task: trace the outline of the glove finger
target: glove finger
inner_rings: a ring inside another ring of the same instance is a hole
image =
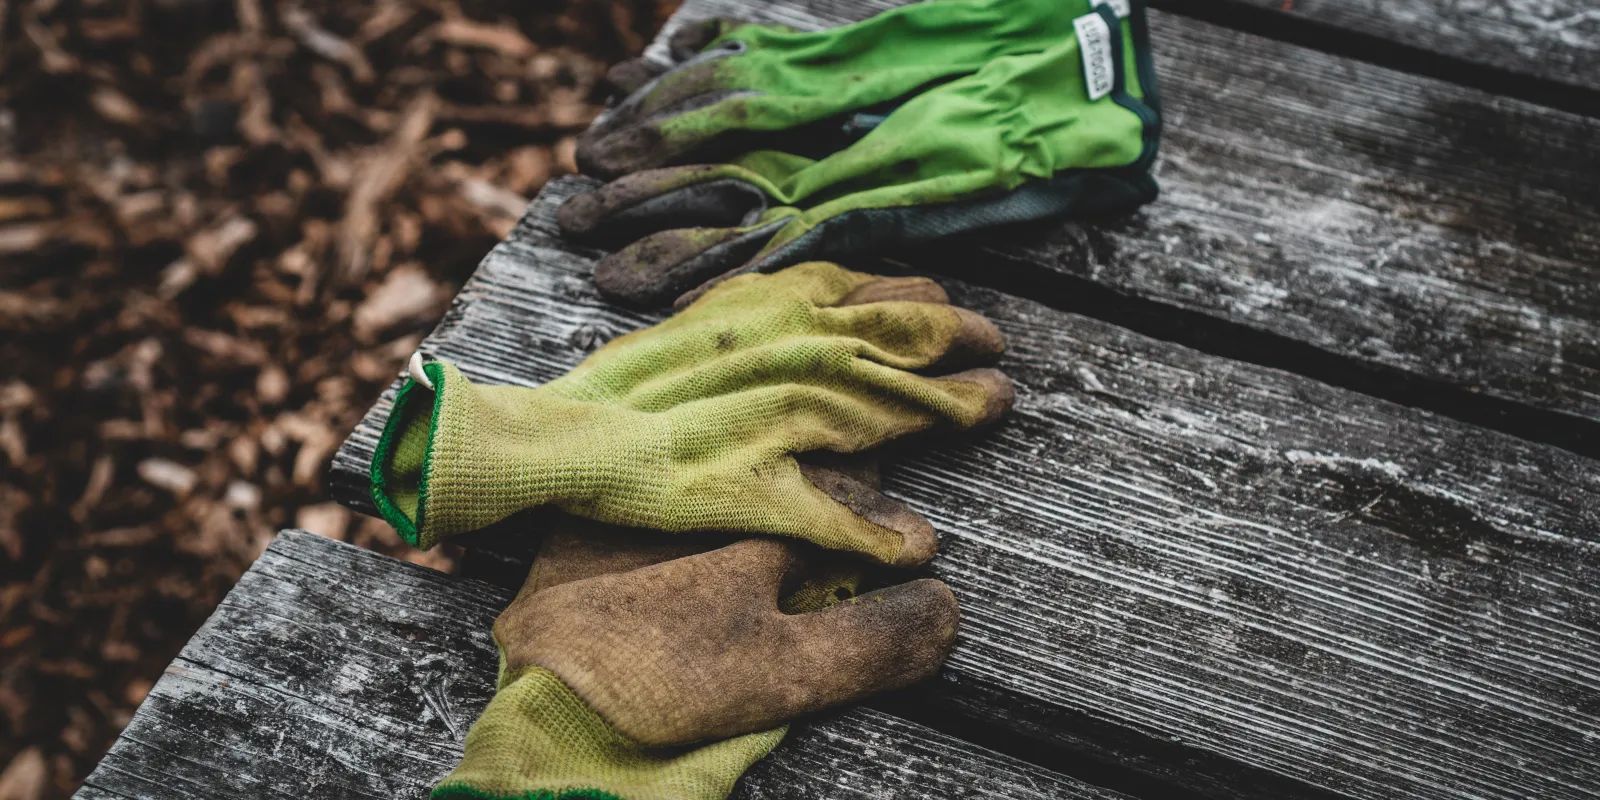
[[[949,298],[943,287],[929,278],[918,276],[880,277],[855,289],[833,304],[840,307],[873,303],[896,301],[948,304]]]
[[[614,300],[636,306],[658,306],[712,276],[726,271],[730,265],[743,263],[762,248],[768,239],[785,224],[784,219],[747,228],[693,228],[662,231],[648,236],[596,262],[594,275],[595,283],[602,293]]]
[[[792,241],[768,252],[770,242],[759,251],[752,253],[743,261],[732,265],[732,268],[703,280],[699,285],[678,296],[674,303],[675,310],[681,310],[691,305],[701,297],[728,281],[746,274],[777,273],[813,259],[815,253],[820,250],[814,237],[808,237],[803,242]],[[785,228],[780,227],[772,234],[777,237]]]
[[[773,395],[757,401],[784,402],[794,420],[788,430],[776,432],[786,437],[789,453],[816,451],[858,452],[878,447],[886,442],[942,425],[959,430],[971,430],[993,424],[1009,411],[1016,395],[1013,384],[1003,372],[993,368],[976,368],[939,377],[927,377],[857,358],[849,375],[798,376],[789,385],[772,387]],[[809,380],[816,380],[820,385],[795,386]],[[780,419],[775,415],[763,419]]]
[[[996,421],[1011,405],[1013,392],[1009,379],[994,369],[973,370],[941,378],[924,377],[860,360],[849,376],[804,368],[799,374],[812,385],[782,384],[750,388],[717,404],[727,410],[697,402],[695,413],[716,413],[732,421],[717,434],[740,442],[756,458],[725,467],[708,467],[676,489],[683,494],[704,498],[707,507],[740,508],[737,521],[708,521],[700,527],[745,530],[802,538],[827,549],[856,551],[884,564],[909,566],[927,562],[936,549],[936,538],[926,519],[864,485],[844,477],[803,467],[792,458],[771,459],[758,454],[775,451],[800,454],[824,451],[847,453],[870,451],[889,441],[942,425],[966,429]]]
[[[680,161],[691,152],[714,144],[739,121],[740,99],[753,93],[732,83],[738,78],[722,68],[722,60],[743,52],[743,43],[733,42],[726,47],[713,48],[647,82],[595,121],[579,138],[574,157],[581,172],[607,179]],[[727,103],[727,107],[713,116],[714,130],[664,131],[664,125],[677,115]]]
[[[770,205],[768,195],[749,181],[731,177],[737,171],[725,165],[699,165],[646,171],[628,175],[592,191],[575,195],[562,204],[556,216],[562,234],[576,239],[604,242],[630,241],[660,231],[679,228],[734,227],[751,223]]]
[[[605,76],[605,81],[617,95],[625,96],[633,93],[666,72],[670,67],[650,59],[641,57],[623,61],[609,68]]]
[[[721,548],[732,542],[730,537],[707,532],[689,536],[599,522],[553,510],[545,515],[542,543],[514,604],[545,588],[597,576],[628,571]],[[863,576],[859,564],[833,558],[822,558],[802,553],[805,557],[784,586],[780,606],[787,614],[814,611],[855,595]],[[845,477],[876,490],[881,477],[877,454],[820,454],[809,458],[815,470]]]
[[[991,322],[981,315],[966,309],[944,304],[920,302],[889,301],[820,309],[816,313],[823,332],[860,340],[868,346],[859,355],[882,364],[910,370],[937,368],[943,371],[952,371],[995,363],[1004,351],[1004,337]]]
[[[902,688],[934,676],[952,649],[959,623],[958,603],[947,585],[936,579],[921,579],[864,594],[821,611],[784,617],[785,631],[774,660],[782,672],[772,677],[798,689],[786,694],[793,705],[780,709],[773,719],[788,719],[864,698],[875,693]]]
[[[668,40],[668,49],[674,60],[678,62],[687,61],[702,52],[706,46],[735,28],[749,23],[727,18],[713,18],[687,23],[672,33]]]
[[[979,396],[983,398],[984,405],[981,411],[969,420],[962,420],[960,424],[963,429],[981,428],[993,424],[1009,412],[1015,400],[1015,386],[1006,374],[996,368],[983,367],[965,370],[929,380],[941,385],[951,384],[975,387]]]
[[[927,562],[937,550],[937,537],[930,522],[908,506],[883,494],[869,484],[837,471],[798,462],[799,472],[808,482],[855,516],[873,525],[888,529],[898,534],[901,540],[899,552],[891,562],[900,565],[918,565]]]

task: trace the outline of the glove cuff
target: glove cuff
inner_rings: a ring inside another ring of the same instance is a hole
[[[597,487],[630,486],[629,503],[615,512],[624,518],[603,520],[629,525],[642,509],[654,508],[660,492],[668,438],[645,415],[631,414],[600,404],[561,396],[551,387],[476,385],[448,362],[430,362],[415,369],[427,382],[412,377],[402,385],[375,451],[371,471],[372,498],[379,512],[409,543],[424,549],[451,535],[478,530],[523,510],[553,503],[583,513],[582,503]]]
[[[504,682],[468,734],[463,761],[430,795],[435,800],[723,800],[744,771],[779,744],[787,728],[754,733],[692,748],[644,748],[614,730],[551,671],[531,666]]]
[[[425,517],[429,475],[433,453],[433,436],[444,400],[446,375],[442,364],[430,363],[422,366],[421,371],[431,382],[431,387],[420,382],[415,377],[407,378],[398,391],[390,414],[375,449],[370,469],[371,497],[379,513],[411,545],[425,548],[434,545],[432,538],[424,544],[419,534]]]

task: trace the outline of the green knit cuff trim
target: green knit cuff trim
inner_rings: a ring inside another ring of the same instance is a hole
[[[555,791],[542,789],[514,794],[505,794],[491,793],[463,783],[445,783],[435,788],[430,796],[430,800],[628,800],[617,795],[597,789],[587,788],[564,789]]]
[[[393,463],[399,443],[415,425],[415,395],[419,392],[428,393],[428,388],[409,378],[397,393],[393,407],[376,447],[370,469],[371,493],[374,504],[382,518],[391,524],[406,542],[425,549],[434,543],[421,541],[420,532],[423,528],[428,498],[428,488],[435,447],[434,437],[445,391],[445,368],[435,361],[421,367],[433,383],[431,412],[427,424],[427,440],[420,471],[414,487],[408,485],[409,477],[394,474]],[[413,488],[416,497],[414,517],[401,507],[396,492],[403,492],[409,496]]]

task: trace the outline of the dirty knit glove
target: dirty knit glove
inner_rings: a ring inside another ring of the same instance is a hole
[[[596,286],[615,299],[639,305],[657,305],[718,276],[770,270],[809,259],[843,259],[977,229],[1032,220],[1128,211],[1156,197],[1156,184],[1149,174],[1159,135],[1154,79],[1146,42],[1142,0],[1133,0],[1128,20],[1119,20],[1108,4],[1078,17],[1076,29],[1040,50],[995,58],[974,73],[923,91],[896,108],[860,140],[817,161],[785,150],[754,150],[719,163],[646,169],[569,200],[557,216],[564,234],[612,246],[635,242],[596,263]],[[635,119],[633,129],[610,130],[623,122],[609,121],[584,134],[596,153],[628,130],[638,130],[641,140],[659,138],[681,116],[705,113],[697,109],[676,116],[665,111]],[[672,161],[633,155],[612,166],[630,168]],[[655,93],[671,73],[634,96]],[[736,92],[710,108],[743,101]],[[915,8],[959,5],[934,1]]]
[[[773,540],[750,539],[710,552],[618,573],[561,583],[562,565],[531,573],[527,585],[494,626],[502,663],[498,692],[468,734],[463,761],[432,794],[435,799],[556,800],[587,797],[626,800],[712,800],[726,797],[745,770],[779,743],[789,719],[930,677],[952,645],[958,615],[954,598],[941,582],[925,579],[849,599],[827,610],[793,614],[780,610],[779,597],[796,558],[791,547]],[[597,569],[587,532],[539,555],[546,565],[568,553],[569,575]],[[626,549],[621,561],[650,557]],[[604,570],[619,560],[600,558]]]
[[[926,519],[845,475],[799,462],[795,456],[817,451],[858,453],[935,426],[966,430],[996,420],[1010,405],[1013,389],[1004,375],[993,369],[960,369],[996,360],[1004,346],[996,328],[977,314],[948,305],[937,285],[924,279],[879,278],[813,262],[770,275],[753,275],[727,282],[672,319],[609,342],[567,375],[538,388],[474,385],[448,363],[430,362],[402,386],[375,453],[372,476],[374,504],[408,541],[426,548],[448,535],[476,530],[525,509],[548,505],[597,521],[673,532],[718,531],[792,536],[899,566],[924,563],[936,549],[936,537]]]

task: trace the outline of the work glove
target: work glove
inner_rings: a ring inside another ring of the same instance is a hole
[[[879,278],[813,262],[770,275],[750,275],[725,283],[673,318],[607,343],[567,375],[538,388],[474,385],[447,362],[417,363],[399,392],[373,460],[373,498],[378,509],[410,543],[427,548],[445,536],[477,530],[521,510],[550,505],[575,515],[613,524],[675,532],[717,531],[797,537],[829,549],[851,550],[886,564],[915,565],[930,559],[937,545],[931,524],[911,510],[838,471],[802,463],[795,456],[815,452],[858,453],[934,426],[964,431],[994,421],[1010,407],[1011,382],[997,370],[972,366],[995,362],[1004,347],[999,331],[980,315],[949,305],[939,286],[922,278]]]
[[[774,135],[798,131],[809,138],[842,121],[854,113],[884,109],[937,84],[973,73],[1000,56],[1039,52],[1074,35],[1073,18],[1091,12],[1091,0],[944,0],[900,6],[860,22],[819,31],[797,31],[784,26],[717,19],[686,24],[669,38],[669,52],[676,62],[662,75],[649,74],[660,67],[644,58],[626,62],[608,73],[612,83],[633,92],[602,115],[580,141],[576,156],[581,171],[606,179],[665,164],[721,160],[769,143]]]
[[[726,797],[745,770],[780,743],[789,719],[929,677],[937,670],[952,642],[958,618],[955,600],[943,583],[926,579],[857,597],[851,595],[859,575],[850,569],[822,570],[794,591],[796,552],[776,540],[746,540],[710,552],[659,562],[675,550],[693,545],[574,519],[572,528],[547,539],[521,592],[493,628],[502,663],[496,694],[468,734],[463,761],[432,793],[435,799],[607,798],[625,800],[709,800]]]
[[[765,137],[837,112],[856,107],[840,70],[868,77],[876,60],[860,53],[841,53],[842,66],[813,52],[811,61],[764,63],[780,34],[747,35],[737,26],[699,56],[642,87],[579,139],[585,170],[601,175],[632,173],[567,201],[557,215],[565,235],[610,246],[632,243],[596,263],[596,284],[608,297],[638,305],[658,305],[707,281],[747,271],[767,271],[809,259],[842,259],[1007,223],[1128,211],[1156,197],[1156,185],[1149,172],[1160,133],[1142,0],[1132,0],[1126,20],[1105,4],[1077,16],[1059,3],[1039,18],[1066,29],[989,60],[970,73],[924,89],[898,105],[856,142],[815,160],[790,148],[752,149]],[[727,88],[725,76],[747,73],[772,85],[764,89]],[[987,5],[952,1],[904,7],[953,11]],[[724,159],[723,163],[668,166],[690,157]],[[814,84],[803,96],[780,92]],[[802,77],[785,81],[786,66]]]

